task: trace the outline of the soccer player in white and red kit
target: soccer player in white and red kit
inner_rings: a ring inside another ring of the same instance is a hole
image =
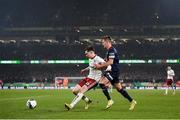
[[[82,70],[81,69],[81,73],[83,73],[87,71],[89,71],[89,72],[88,76],[79,82],[72,91],[73,91],[73,92],[76,96],[70,104],[65,103],[65,109],[66,107],[69,111],[71,109],[82,99],[86,102],[85,109],[88,109],[89,105],[92,101],[88,98],[84,96],[84,93],[89,90],[96,86],[97,86],[97,85],[100,80],[102,76],[102,71],[98,69],[96,69],[94,65],[96,64],[100,64],[105,62],[104,59],[103,59],[95,54],[95,51],[93,47],[87,47],[85,51],[85,54],[88,59],[89,57],[89,66],[86,68]]]
[[[166,88],[165,95],[169,94],[168,93],[169,86],[170,87],[172,87],[173,93],[174,95],[175,93],[174,80],[174,78],[175,74],[173,69],[169,66],[167,68],[167,78],[166,82],[167,86]]]

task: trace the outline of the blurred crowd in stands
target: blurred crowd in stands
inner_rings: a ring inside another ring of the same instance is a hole
[[[19,64],[17,65],[0,65],[0,75],[1,81],[2,79],[4,83],[27,82],[25,83],[39,82],[43,82],[54,83],[55,76],[56,77],[82,77],[88,75],[86,74],[82,75],[80,74],[80,70],[88,66],[88,64],[48,64],[44,65],[40,64]],[[165,82],[166,78],[166,69],[167,65],[157,64],[121,64],[120,67],[121,72],[120,75],[120,80],[121,80],[126,83],[131,82]],[[180,66],[179,64],[175,64],[171,66],[174,70],[176,75],[175,80],[180,80]]]
[[[40,60],[51,60],[55,59],[68,60],[72,59],[73,60],[81,59],[85,59],[84,50],[84,49],[86,45],[84,44],[71,44],[51,43],[45,43],[29,42],[27,43],[20,42],[16,43],[0,43],[0,58],[5,60],[10,59],[31,60],[35,59]],[[115,46],[119,52],[120,54],[120,59],[176,59],[180,58],[180,40],[167,40],[163,41],[161,40],[157,41],[139,40],[140,41],[134,40],[130,40],[126,41],[123,41],[119,44],[115,44]],[[104,57],[106,50],[99,44],[94,44],[96,51],[100,56]]]
[[[73,44],[63,44],[60,42],[53,43],[37,42],[29,41],[31,42],[20,42],[16,42],[4,43],[0,42],[0,54],[1,60],[61,60],[82,60],[86,59],[84,53],[84,49],[87,44],[82,44],[81,42]],[[69,77],[78,76],[82,76],[79,71],[83,68],[87,66],[87,64],[33,64],[28,64],[6,65],[0,64],[0,78],[4,83],[11,82],[9,83],[20,82],[28,82],[26,83],[35,82],[54,82],[54,78],[58,76]],[[125,41],[121,41],[114,45],[120,53],[120,59],[180,59],[180,40],[166,40],[164,41],[160,40],[156,41],[142,40],[136,41],[138,40],[129,40]],[[166,70],[167,64],[162,64],[121,64],[120,67],[121,70],[120,79],[125,82],[140,81],[140,82],[145,81],[149,82],[152,81],[160,82],[165,81],[166,75]],[[105,57],[106,50],[99,44],[93,44],[96,49],[96,53],[102,57]],[[180,79],[180,65],[175,63],[172,67],[175,71],[177,80]]]

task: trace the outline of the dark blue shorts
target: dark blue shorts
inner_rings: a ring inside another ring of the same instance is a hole
[[[119,76],[120,73],[118,72],[112,72],[106,71],[105,70],[104,75],[111,83],[113,85],[117,83],[120,83]]]

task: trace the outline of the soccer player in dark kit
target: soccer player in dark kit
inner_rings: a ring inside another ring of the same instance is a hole
[[[119,78],[120,71],[119,66],[119,56],[117,51],[112,45],[111,37],[107,36],[103,37],[101,41],[103,46],[107,49],[106,57],[105,60],[106,62],[102,64],[97,64],[94,66],[98,69],[101,69],[110,65],[111,65],[111,71],[108,71],[104,73],[104,75],[111,83],[116,89],[124,98],[129,99],[127,100],[131,103],[130,104],[129,110],[133,110],[135,106],[138,103],[132,98],[131,98],[127,92],[127,91],[124,90],[120,81]],[[100,84],[100,86],[103,90],[104,95],[109,99],[108,103],[107,108],[111,107],[114,102],[110,98],[107,88],[104,84]]]

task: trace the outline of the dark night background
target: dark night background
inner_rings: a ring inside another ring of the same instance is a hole
[[[19,27],[24,26],[22,27],[35,26],[71,26],[76,25],[74,26],[81,25],[175,25],[180,24],[180,0],[0,0],[0,27]]]

